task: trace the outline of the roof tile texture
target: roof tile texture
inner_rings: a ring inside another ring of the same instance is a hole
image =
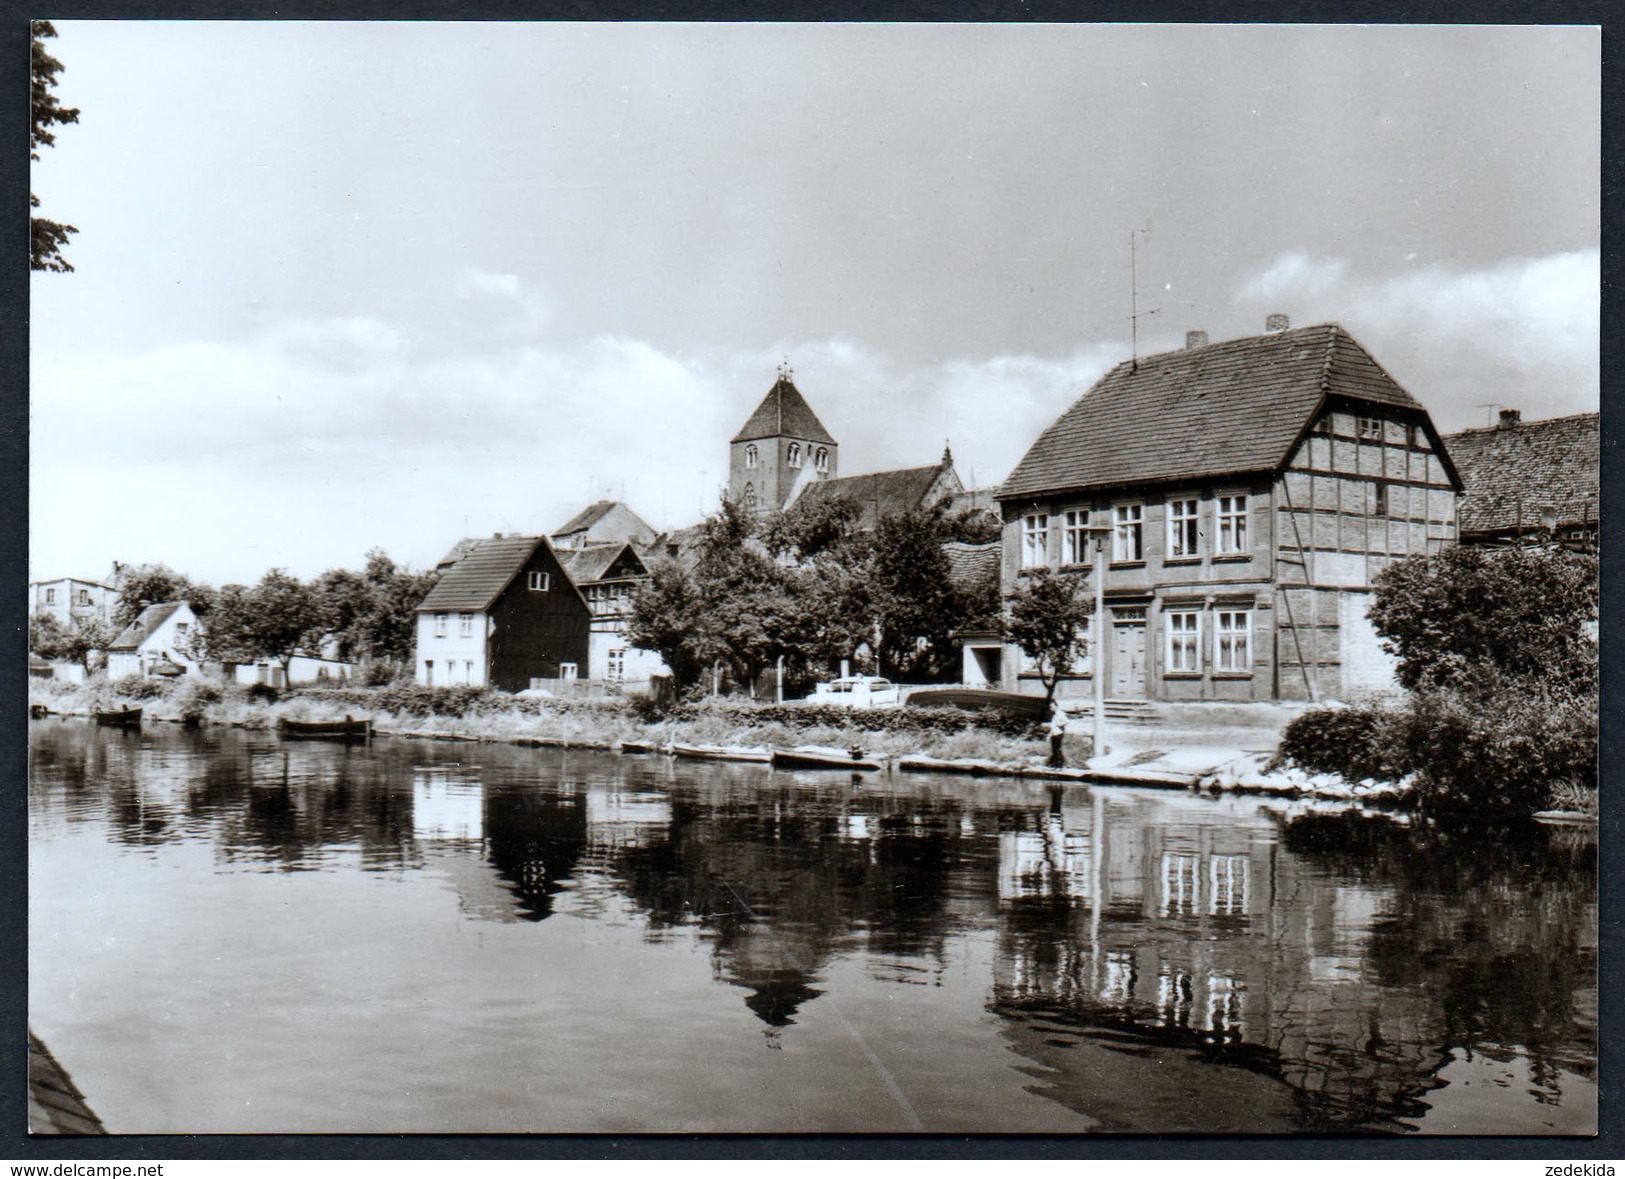
[[[417,608],[421,611],[486,611],[523,567],[539,545],[547,543],[543,537],[503,537],[479,541],[449,567]]]
[[[797,506],[843,499],[854,503],[860,508],[862,522],[868,526],[877,519],[904,513],[921,507],[944,468],[940,465],[878,472],[837,478],[810,483],[796,500]]]
[[[152,605],[144,609],[137,619],[118,634],[110,645],[109,650],[135,649],[148,638],[182,606],[180,601]]]
[[[744,426],[732,440],[736,443],[770,437],[784,437],[832,445],[836,442],[819,420],[800,392],[788,378],[780,377]]]
[[[1461,533],[1487,532],[1543,525],[1543,513],[1555,512],[1557,526],[1597,521],[1599,504],[1600,414],[1591,413],[1521,423],[1512,426],[1470,429],[1442,439],[1466,486],[1457,513]]]
[[[1023,498],[1052,492],[1179,481],[1278,469],[1288,460],[1293,445],[1327,394],[1417,410],[1418,404],[1341,326],[1322,324],[1151,356],[1116,366],[1038,438],[997,494],[1000,499]]]

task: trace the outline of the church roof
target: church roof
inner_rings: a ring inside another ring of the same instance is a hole
[[[932,466],[877,472],[818,481],[807,484],[795,502],[797,506],[846,499],[858,506],[864,526],[872,525],[877,519],[900,514],[926,506],[926,498],[944,471],[944,464]]]
[[[1422,413],[1421,406],[1338,324],[1321,324],[1155,355],[1117,365],[1040,436],[997,494],[1002,501],[1050,493],[1245,474],[1280,469],[1328,396],[1372,402]]]
[[[835,441],[819,420],[802,395],[787,376],[781,376],[737,435],[731,440],[735,443],[764,438],[783,437],[833,445]]]

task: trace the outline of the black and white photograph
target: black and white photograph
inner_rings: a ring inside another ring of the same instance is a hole
[[[32,23],[31,250],[27,320],[27,1128],[29,1135],[870,1135],[1588,1137],[1599,1132],[1599,539],[1602,31],[1590,25],[1061,24],[37,19]]]

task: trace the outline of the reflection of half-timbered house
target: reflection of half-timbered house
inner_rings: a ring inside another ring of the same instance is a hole
[[[1271,317],[1272,331],[1210,345],[1204,333],[1190,333],[1186,349],[1119,364],[1040,436],[998,493],[1004,520],[1002,588],[1012,594],[1027,574],[1046,568],[1104,577],[1108,626],[1103,658],[1088,657],[1062,692],[1086,696],[1091,675],[1104,674],[1109,697],[1166,701],[1322,699],[1391,685],[1391,667],[1366,616],[1374,578],[1393,560],[1437,550],[1455,539],[1458,477],[1426,411],[1344,330],[1333,323],[1288,331],[1284,317]],[[1005,687],[1033,690],[1015,651],[1007,651],[999,670]],[[1110,530],[1102,569],[1090,537],[1090,529]]]

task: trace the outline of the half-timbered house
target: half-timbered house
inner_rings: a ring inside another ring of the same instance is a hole
[[[1061,688],[1065,695],[1088,695],[1093,675],[1104,675],[1109,698],[1169,701],[1322,700],[1391,685],[1392,667],[1366,617],[1375,577],[1392,561],[1448,545],[1456,538],[1456,499],[1462,485],[1425,409],[1336,323],[1288,330],[1284,317],[1273,317],[1266,334],[1216,343],[1191,332],[1186,349],[1118,364],[1039,437],[998,493],[1004,521],[1001,585],[1007,595],[1035,570],[1051,569],[1104,578],[1106,640]],[[1019,652],[1008,648],[996,666],[1005,688],[1039,690]],[[1103,560],[1096,555],[1093,528],[1105,537]]]

